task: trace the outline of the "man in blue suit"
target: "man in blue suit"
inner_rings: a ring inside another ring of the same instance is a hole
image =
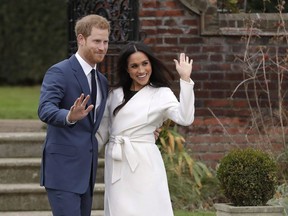
[[[98,151],[98,145],[95,135],[100,123],[105,107],[108,91],[108,84],[107,80],[97,69],[97,64],[103,61],[108,49],[110,26],[108,21],[103,17],[96,15],[89,15],[78,20],[75,26],[75,30],[78,48],[77,52],[69,58],[54,65],[47,70],[42,83],[38,112],[39,117],[43,122],[47,123],[47,134],[43,148],[41,172],[41,186],[45,186],[51,208],[54,216],[90,216],[92,207],[93,190],[96,176]],[[94,106],[91,101],[91,80],[97,84],[96,104]],[[95,80],[92,79],[91,70],[96,69],[96,76]]]

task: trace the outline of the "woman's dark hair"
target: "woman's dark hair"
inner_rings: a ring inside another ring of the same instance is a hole
[[[151,64],[152,72],[150,78],[149,85],[155,87],[170,87],[171,81],[175,78],[172,72],[156,57],[148,46],[141,42],[131,42],[124,46],[119,55],[117,63],[116,78],[116,84],[111,87],[116,88],[121,87],[123,88],[124,96],[122,104],[115,108],[113,112],[114,115],[131,99],[134,94],[130,90],[132,83],[132,79],[127,71],[128,65],[128,58],[134,53],[139,52],[143,52],[148,58]]]

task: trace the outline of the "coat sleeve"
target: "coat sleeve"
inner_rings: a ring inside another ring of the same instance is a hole
[[[109,133],[110,129],[109,124],[110,120],[109,116],[110,118],[109,106],[110,108],[111,95],[109,95],[107,101],[104,113],[102,119],[100,123],[100,125],[95,135],[98,142],[98,152],[102,151],[101,150],[108,141],[109,137]]]
[[[51,67],[45,74],[41,88],[39,104],[38,109],[38,115],[41,120],[46,123],[57,126],[66,126],[66,117],[69,111],[66,109],[60,108],[60,104],[64,96],[65,88],[65,79],[63,74],[59,68],[55,67]]]
[[[176,123],[183,126],[188,126],[192,124],[194,120],[195,108],[194,83],[191,79],[189,83],[185,81],[180,79],[180,91],[179,102],[171,90],[168,92],[166,92],[167,103],[166,105],[167,109],[166,108],[164,114],[168,120],[169,119],[170,119]]]

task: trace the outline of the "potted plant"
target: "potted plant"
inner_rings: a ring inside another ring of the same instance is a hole
[[[216,216],[230,216],[234,215],[241,216],[283,216],[283,207],[279,206],[270,206],[266,203],[272,198],[276,191],[277,177],[277,163],[269,154],[261,150],[250,148],[244,149],[235,149],[228,153],[221,161],[216,173],[218,179],[223,190],[224,194],[231,203],[228,204],[220,203],[214,205],[217,211]]]

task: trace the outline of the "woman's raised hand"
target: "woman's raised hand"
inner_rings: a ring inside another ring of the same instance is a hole
[[[176,69],[180,76],[180,78],[184,80],[189,82],[190,80],[190,76],[192,72],[192,69],[193,59],[190,59],[189,61],[189,57],[184,54],[186,53],[181,53],[179,57],[179,61],[175,59],[174,60],[176,67]]]

